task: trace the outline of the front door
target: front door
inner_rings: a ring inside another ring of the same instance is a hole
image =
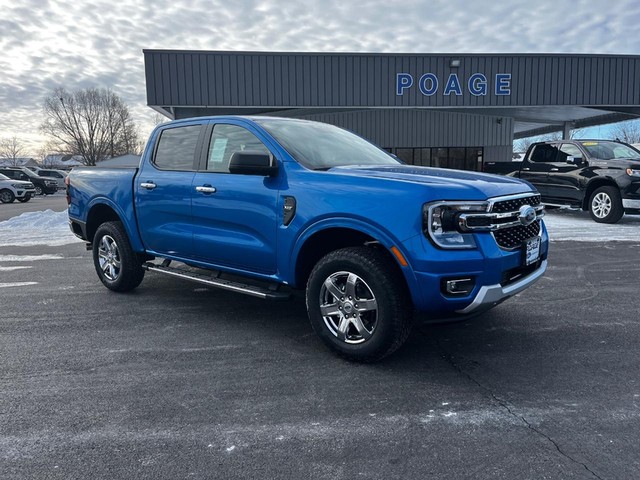
[[[259,136],[259,132],[252,132],[243,126],[230,121],[226,123],[216,123],[208,140],[204,143],[206,162],[195,175],[192,185],[192,205],[195,257],[207,263],[260,273],[273,274],[276,270],[277,202],[280,177],[270,177],[229,173],[229,160],[235,151],[249,151],[272,154]]]

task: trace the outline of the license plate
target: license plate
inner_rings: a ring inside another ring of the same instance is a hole
[[[524,254],[524,260],[525,266],[527,266],[537,262],[540,256],[540,244],[541,242],[540,237],[534,237],[525,241],[523,246]]]

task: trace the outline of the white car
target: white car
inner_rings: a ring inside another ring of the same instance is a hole
[[[27,202],[36,194],[35,186],[30,182],[11,179],[3,174],[0,174],[0,203],[11,203],[16,199],[21,202]]]

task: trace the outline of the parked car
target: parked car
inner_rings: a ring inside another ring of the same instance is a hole
[[[24,203],[29,201],[35,193],[35,187],[31,182],[12,179],[0,173],[0,203],[11,203],[15,200],[17,200]]]
[[[68,173],[64,171],[60,170],[52,169],[39,169],[37,174],[42,177],[45,177],[55,179],[57,182],[57,187],[59,190],[65,188],[65,179],[68,175]]]
[[[522,162],[498,162],[485,164],[485,172],[504,174],[526,180],[535,186],[542,196],[543,203],[556,206],[568,206],[589,211],[593,220],[600,223],[617,223],[624,214],[640,214],[640,152],[630,145],[618,141],[602,140],[562,140],[533,143]]]
[[[330,348],[351,360],[375,361],[395,351],[409,337],[414,309],[428,312],[432,319],[465,318],[487,310],[533,284],[543,275],[547,264],[548,238],[542,219],[544,208],[534,187],[517,179],[479,173],[406,165],[360,137],[332,125],[285,118],[207,117],[163,123],[153,131],[139,168],[75,168],[67,179],[71,231],[90,244],[97,276],[107,288],[121,293],[139,286],[147,270],[265,299],[286,300],[291,288],[306,290],[306,305],[313,329]]]
[[[36,195],[49,194],[54,194],[57,190],[57,181],[50,178],[41,177],[37,175],[29,169],[25,167],[0,167],[0,173],[12,179],[31,182],[35,186]]]

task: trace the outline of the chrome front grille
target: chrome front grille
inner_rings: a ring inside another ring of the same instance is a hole
[[[497,231],[493,233],[495,239],[500,248],[512,250],[510,249],[520,248],[525,240],[539,235],[540,231],[540,221],[536,220],[531,225],[525,226],[521,225]]]
[[[516,211],[524,205],[536,206],[541,205],[541,196],[538,194],[533,195],[521,196],[509,199],[501,200],[498,199],[492,202],[490,212],[500,213]]]
[[[544,214],[541,209],[541,215],[538,216],[534,222],[529,225],[516,224],[503,229],[496,230],[492,233],[497,243],[501,248],[509,250],[520,248],[525,240],[539,235],[541,230],[540,219]],[[517,217],[520,208],[525,205],[529,205],[537,209],[541,207],[541,197],[538,193],[533,195],[526,195],[509,198],[508,196],[504,200],[496,199],[491,202],[489,212],[496,213],[507,214],[512,213],[514,218]]]

